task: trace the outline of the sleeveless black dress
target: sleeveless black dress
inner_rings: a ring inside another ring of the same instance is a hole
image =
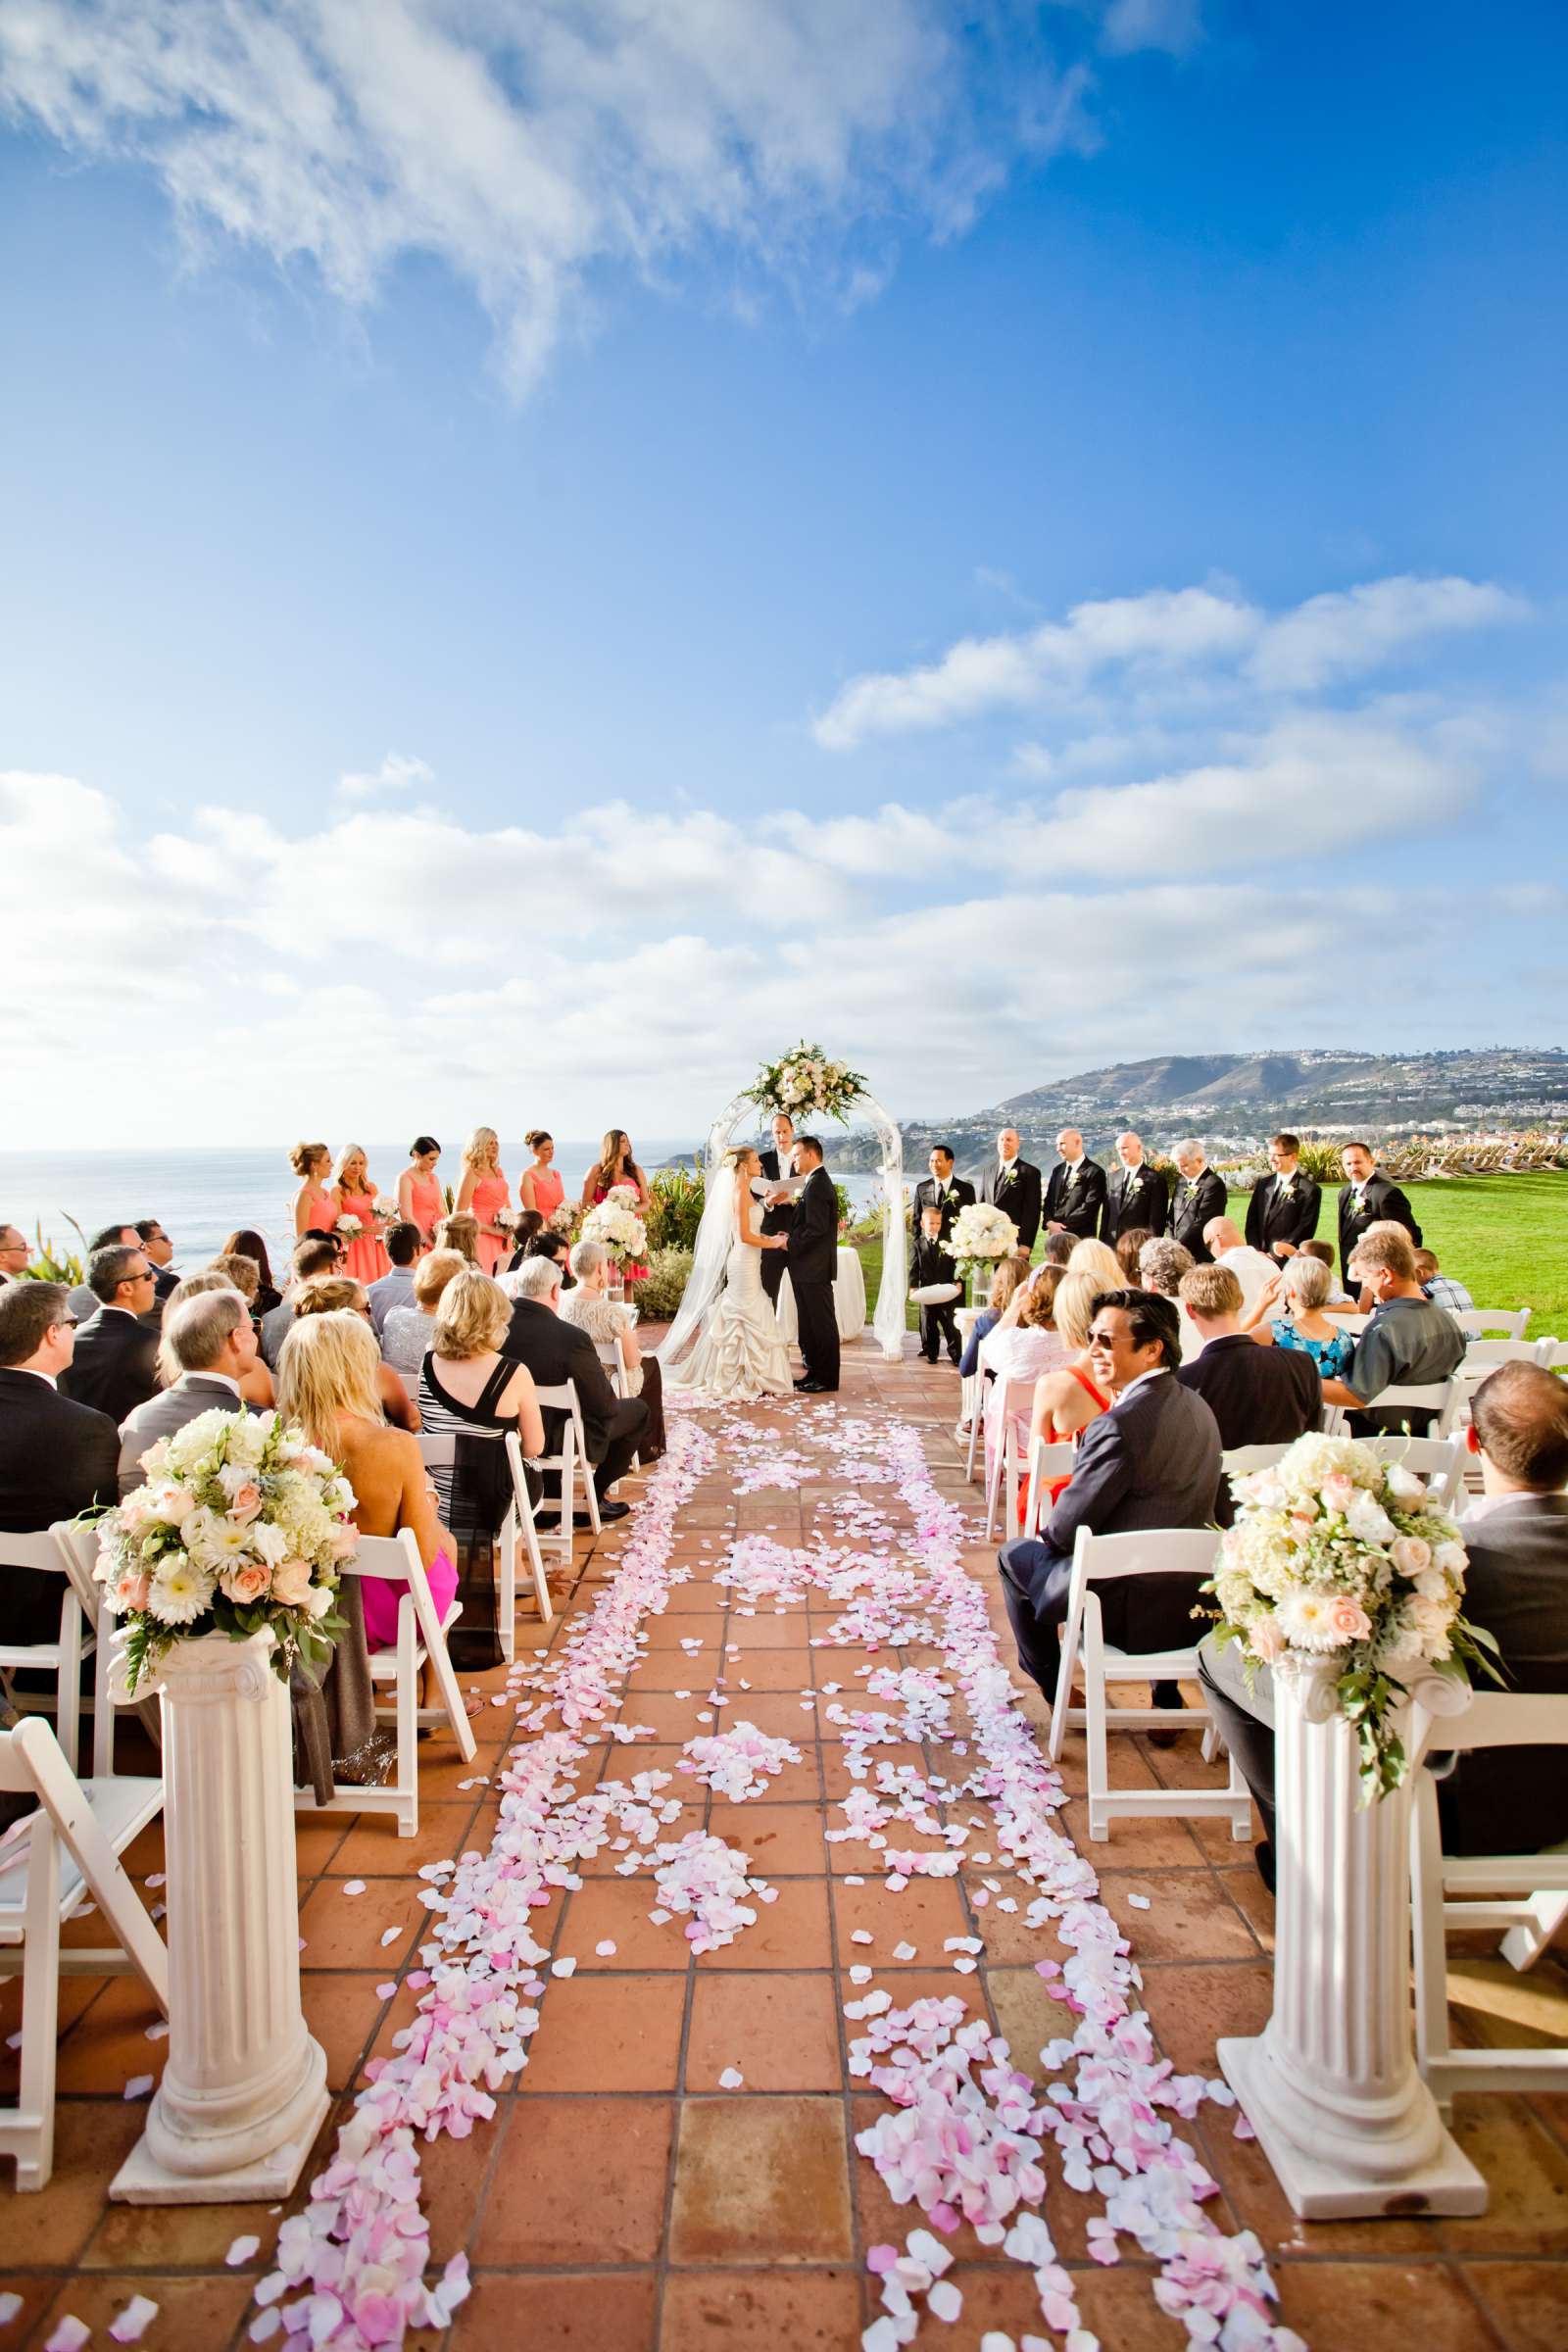
[[[501,1663],[494,1558],[495,1543],[514,1496],[503,1438],[516,1427],[515,1412],[501,1417],[496,1409],[500,1397],[520,1367],[505,1357],[495,1367],[475,1403],[465,1404],[442,1388],[433,1355],[427,1351],[422,1361],[418,1403],[423,1433],[457,1439],[453,1467],[430,1469],[441,1518],[454,1540],[462,1613],[447,1636],[454,1666],[473,1672]]]

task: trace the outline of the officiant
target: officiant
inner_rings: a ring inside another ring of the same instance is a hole
[[[759,1154],[762,1176],[775,1185],[788,1180],[791,1174],[791,1156],[796,1136],[791,1116],[779,1111],[770,1121],[771,1147],[761,1149]],[[769,1250],[761,1251],[760,1266],[763,1291],[776,1311],[780,1289],[787,1264],[786,1252]],[[783,1200],[766,1207],[760,1226],[763,1236],[790,1234],[794,1215],[793,1201]]]

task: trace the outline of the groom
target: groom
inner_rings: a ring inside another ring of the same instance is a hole
[[[807,1180],[795,1202],[784,1254],[797,1309],[800,1345],[806,1367],[805,1376],[793,1383],[804,1396],[833,1393],[839,1388],[840,1349],[833,1292],[837,1246],[838,1206],[834,1188],[824,1169],[821,1146],[814,1137],[803,1135],[793,1144],[793,1171]]]

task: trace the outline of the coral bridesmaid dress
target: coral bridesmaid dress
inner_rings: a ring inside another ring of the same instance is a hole
[[[531,1171],[536,1210],[547,1223],[564,1200],[564,1185],[561,1176],[552,1168],[536,1168]]]
[[[493,1275],[503,1260],[511,1255],[513,1246],[510,1239],[499,1238],[482,1230],[510,1200],[510,1183],[503,1173],[481,1175],[475,1182],[471,1202],[471,1211],[481,1226],[477,1244],[481,1268],[485,1273]]]
[[[375,1214],[376,1194],[373,1189],[362,1195],[345,1195],[343,1214],[358,1217],[364,1229],[360,1235],[348,1238],[344,1261],[344,1272],[365,1286],[390,1271],[390,1261],[380,1237]]]
[[[324,1190],[309,1195],[307,1201],[307,1218],[305,1230],[331,1233],[336,1227],[339,1212],[332,1195]]]
[[[426,1243],[432,1240],[435,1226],[446,1213],[442,1189],[438,1181],[433,1177],[423,1179],[416,1177],[410,1185],[410,1199],[415,1221]]]

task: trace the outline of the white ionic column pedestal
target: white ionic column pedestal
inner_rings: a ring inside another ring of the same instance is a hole
[[[328,2108],[324,2053],[306,2028],[300,1997],[298,1904],[289,1697],[270,1664],[270,1633],[237,1643],[219,1634],[175,1644],[158,1672],[162,1710],[171,1999],[169,2056],[141,2139],[112,2183],[111,2197],[139,2205],[275,2200],[292,2190]]]
[[[1260,2037],[1221,2039],[1217,2056],[1296,2214],[1307,2220],[1413,2214],[1474,2215],[1486,2209],[1487,2185],[1447,2133],[1413,2059],[1409,1966],[1409,1784],[1358,1811],[1357,1748],[1351,1729],[1337,1709],[1333,1661],[1290,1653],[1272,1670],[1276,1731],[1277,1901],[1273,2010]],[[1421,1681],[1419,1699],[1433,1714],[1457,1712],[1468,1702],[1468,1687],[1428,1675]]]

